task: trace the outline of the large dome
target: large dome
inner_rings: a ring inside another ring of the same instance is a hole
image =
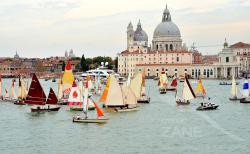
[[[160,23],[156,28],[154,32],[154,38],[163,37],[181,37],[180,31],[177,25],[171,21],[167,21]]]

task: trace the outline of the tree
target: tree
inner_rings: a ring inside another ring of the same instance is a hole
[[[66,65],[64,60],[62,63],[62,71],[65,71],[65,67]]]
[[[113,62],[114,67],[115,65],[115,71],[118,72],[118,57],[115,57],[115,58]]]
[[[81,63],[81,70],[85,72],[86,71],[88,70],[86,60],[84,56],[84,55],[83,53],[81,60],[80,65]]]

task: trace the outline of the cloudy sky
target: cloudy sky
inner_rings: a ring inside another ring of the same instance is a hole
[[[154,29],[160,23],[161,19],[162,13],[165,8],[166,2],[171,12],[172,19],[179,27],[181,31],[183,41],[189,46],[194,42],[200,51],[204,54],[214,54],[220,51],[225,37],[227,37],[229,44],[241,41],[250,43],[250,0],[167,0],[135,0],[106,0],[104,1],[96,0],[1,0],[0,7],[0,57],[13,56],[17,50],[21,57],[39,57],[60,56],[64,55],[65,50],[73,49],[76,55],[80,56],[83,53],[88,57],[100,55],[103,56],[110,56],[114,57],[118,52],[123,51],[126,47],[126,30],[127,24],[131,21],[135,27],[140,18],[144,30],[148,33],[150,43],[151,42]]]

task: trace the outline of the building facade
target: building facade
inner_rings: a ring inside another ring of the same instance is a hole
[[[118,54],[118,73],[125,76],[129,75],[129,74],[133,76],[137,71],[141,71],[145,72],[147,76],[159,76],[160,72],[165,71],[169,76],[183,77],[187,73],[190,77],[197,78],[201,77],[204,78],[228,78],[234,76],[239,77],[241,72],[249,70],[250,66],[248,62],[250,58],[250,53],[248,58],[239,55],[249,54],[246,52],[250,52],[248,45],[244,44],[233,45],[229,47],[225,39],[224,47],[218,55],[202,56],[202,54],[194,48],[188,49],[182,42],[181,34],[177,25],[173,21],[169,9],[166,7],[162,15],[162,19],[154,31],[152,42],[152,46],[148,46],[148,37],[146,32],[142,28],[140,20],[135,31],[134,32],[132,23],[129,23],[127,30],[127,49]]]

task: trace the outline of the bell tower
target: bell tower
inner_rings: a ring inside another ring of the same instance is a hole
[[[127,28],[127,49],[129,49],[132,45],[133,47],[134,39],[134,32],[132,23],[130,22]]]

